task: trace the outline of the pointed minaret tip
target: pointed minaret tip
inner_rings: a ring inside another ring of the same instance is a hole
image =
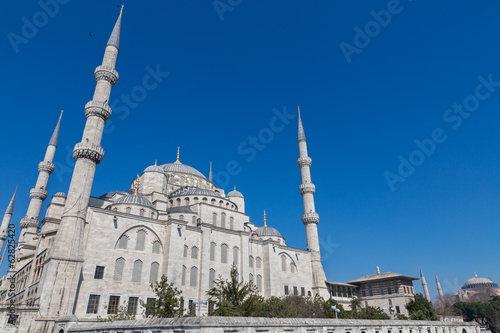
[[[174,164],[182,164],[179,159],[180,157],[180,147],[177,147],[177,153],[176,162],[175,160]]]
[[[18,187],[17,185],[14,193],[10,201],[6,211],[5,214],[6,215],[8,214],[12,215],[13,213],[14,205],[17,191]]]
[[[57,147],[59,133],[60,129],[60,125],[63,112],[63,110],[61,110],[60,116],[56,126],[50,140],[49,145],[51,145],[55,147]]]
[[[122,5],[119,16],[116,22],[111,35],[108,41],[107,46],[109,45],[114,46],[119,50],[120,33],[121,27],[121,19],[124,5]]]
[[[300,107],[298,107],[298,142],[302,141],[306,141],[305,133],[304,131],[302,122],[300,112]]]
[[[267,227],[266,212],[264,209],[264,227]]]

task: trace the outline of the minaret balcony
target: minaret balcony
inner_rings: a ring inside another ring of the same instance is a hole
[[[41,172],[45,172],[49,173],[49,176],[55,169],[55,165],[49,161],[43,161],[38,164],[38,171]]]
[[[107,66],[101,65],[96,68],[94,74],[96,82],[101,81],[99,80],[104,80],[108,81],[111,85],[112,87],[118,80],[119,76],[117,71],[113,68],[109,66]]]
[[[30,190],[30,199],[38,199],[42,200],[42,201],[46,199],[48,195],[48,191],[42,188],[34,188]]]
[[[102,161],[104,154],[104,149],[99,145],[87,142],[81,142],[76,144],[73,150],[73,157],[76,161],[81,158],[87,159],[92,161],[96,164],[98,164]]]
[[[37,219],[25,217],[22,220],[21,218],[20,225],[21,229],[32,228],[39,228],[40,223]]]
[[[318,224],[319,222],[319,215],[315,212],[310,212],[303,214],[301,218],[303,223],[304,224],[308,224],[313,223]]]
[[[98,117],[102,119],[103,119],[105,123],[110,118],[112,111],[110,106],[106,103],[99,101],[89,101],[85,106],[85,114],[87,118],[94,116]]]
[[[300,169],[301,168],[305,166],[306,166],[310,167],[312,163],[312,159],[311,158],[306,156],[307,157],[302,157],[298,158],[297,163]]]
[[[315,192],[315,185],[312,183],[304,183],[299,186],[299,190],[302,196],[303,194],[309,193],[314,194]]]

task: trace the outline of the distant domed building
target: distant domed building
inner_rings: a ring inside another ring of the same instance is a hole
[[[475,276],[467,280],[457,294],[457,301],[474,301],[474,298],[478,296],[478,294],[486,294],[490,296],[500,295],[500,289],[498,284],[485,277],[480,277],[475,274]]]

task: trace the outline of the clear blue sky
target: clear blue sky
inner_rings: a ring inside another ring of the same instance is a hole
[[[294,114],[300,104],[312,163],[312,178],[317,187],[316,198],[324,267],[329,281],[347,281],[380,270],[418,276],[420,266],[425,272],[432,296],[437,295],[433,274],[437,273],[446,292],[454,292],[475,272],[500,284],[500,268],[498,264],[500,225],[500,86],[500,25],[498,19],[500,4],[494,1],[459,1],[449,4],[421,0],[381,1],[252,1],[220,0],[217,11],[212,1],[130,1],[125,4],[117,69],[121,76],[110,97],[114,111],[102,143],[106,153],[97,171],[92,193],[96,196],[115,190],[127,190],[133,177],[157,159],[161,164],[175,161],[176,146],[181,146],[181,161],[208,175],[209,162],[213,160],[214,172],[227,171],[227,162],[236,161],[238,174],[215,182],[229,192],[235,183],[246,198],[248,215],[255,224],[262,224],[262,210],[267,210],[268,224],[280,230],[289,246],[306,248],[300,195],[296,119],[284,126],[278,121],[275,133],[269,130],[276,112]],[[56,159],[57,168],[49,182],[50,195],[68,190],[72,167],[71,148],[80,140],[85,121],[84,104],[92,98],[94,86],[93,69],[101,63],[104,48],[119,11],[118,1],[67,1],[48,16],[36,1],[10,1],[0,13],[2,121],[0,131],[2,146],[0,207],[3,213],[16,185],[20,185],[13,220],[17,223],[27,212],[29,190],[35,185],[37,169],[61,109],[65,109]],[[149,68],[170,74],[145,96],[139,95]],[[398,175],[399,155],[419,165]],[[252,155],[249,136],[260,136],[259,149]],[[428,156],[419,151],[415,139],[427,143]],[[39,24],[36,32],[23,27],[27,22]],[[390,188],[386,171],[398,177]],[[452,107],[463,103],[474,112]],[[129,105],[121,96],[135,94]],[[435,135],[434,149],[427,141]]]

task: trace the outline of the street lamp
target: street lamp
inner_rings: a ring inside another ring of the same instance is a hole
[[[331,306],[331,311],[332,309],[335,313],[336,317],[337,320],[338,318],[338,313],[342,312],[339,310],[341,309],[337,309],[336,306]]]

